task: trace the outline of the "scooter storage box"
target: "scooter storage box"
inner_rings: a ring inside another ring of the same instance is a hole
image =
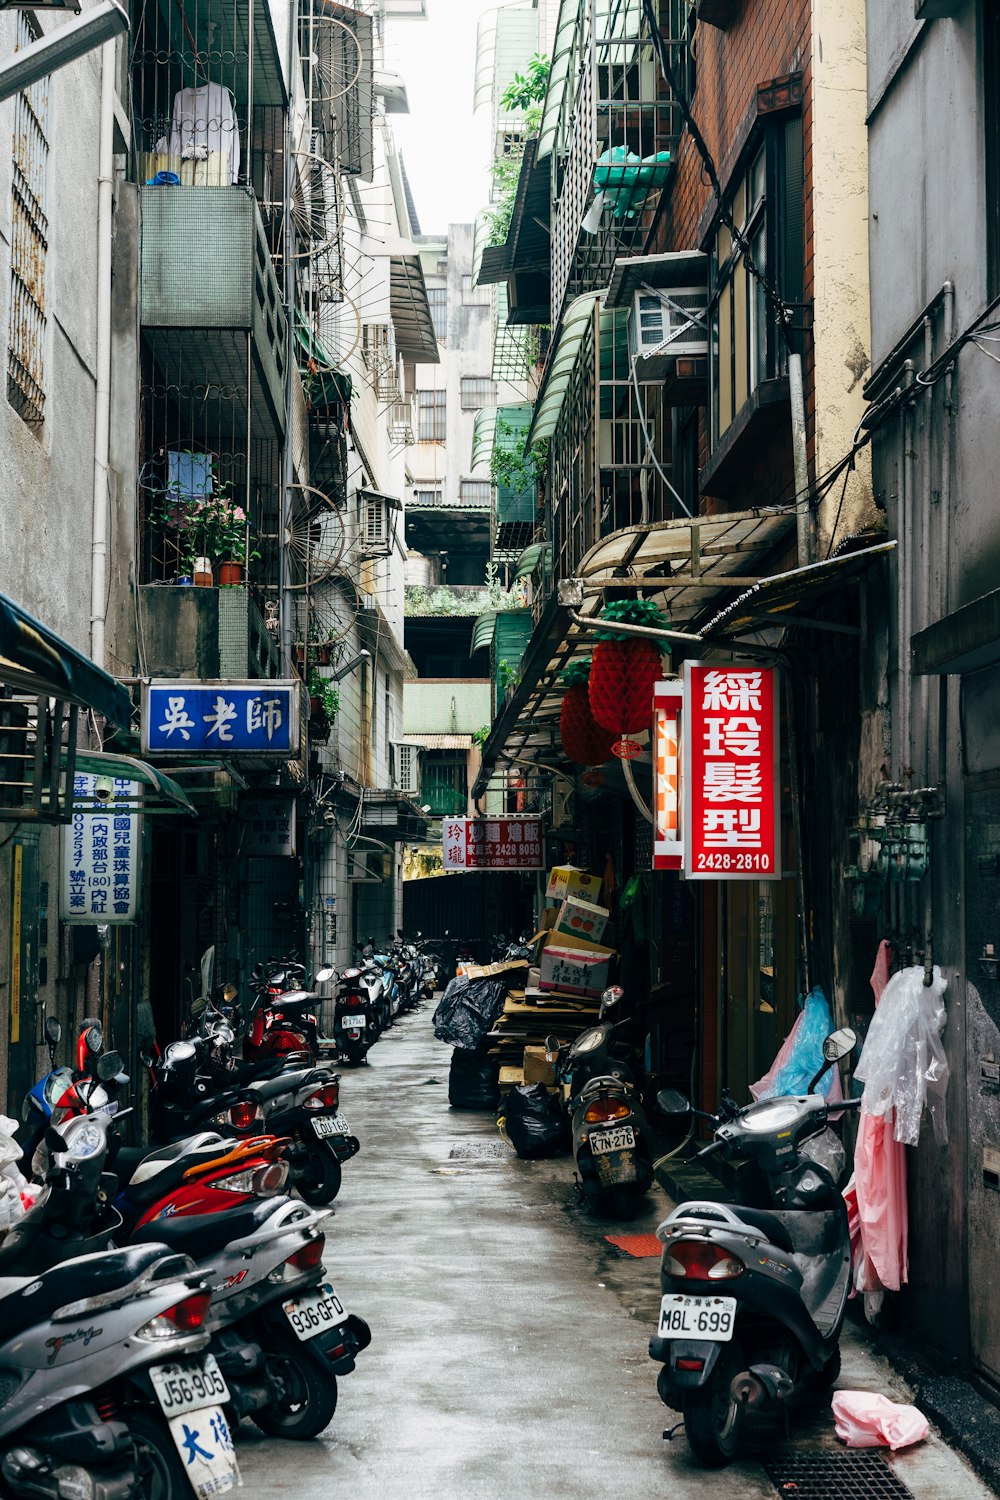
[[[587,901],[596,901],[601,891],[601,878],[576,867],[555,867],[550,871],[546,895],[546,899],[562,902],[570,896]]]
[[[557,911],[554,932],[555,939],[567,935],[582,938],[590,943],[600,944],[610,917],[610,911],[606,908],[575,897],[568,897]]]
[[[585,941],[569,935],[550,938],[541,956],[539,986],[543,990],[555,990],[574,995],[599,996],[607,985],[612,950]]]

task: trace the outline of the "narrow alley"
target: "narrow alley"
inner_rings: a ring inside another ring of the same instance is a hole
[[[515,1500],[542,1495],[580,1497],[592,1490],[623,1496],[667,1494],[674,1500],[724,1494],[744,1500],[772,1500],[776,1492],[760,1461],[776,1457],[779,1428],[761,1423],[747,1446],[752,1456],[719,1475],[694,1466],[681,1430],[667,1446],[660,1434],[678,1418],[660,1403],[646,1346],[659,1306],[658,1261],[628,1257],[607,1243],[606,1233],[651,1233],[669,1204],[658,1188],[650,1194],[648,1211],[626,1227],[594,1220],[578,1206],[569,1159],[520,1161],[498,1135],[492,1117],[451,1111],[446,1097],[450,1050],[432,1038],[429,1005],[394,1026],[364,1067],[342,1071],[343,1109],[362,1142],[327,1225],[327,1268],[344,1303],[371,1323],[372,1344],[341,1384],[337,1414],[324,1437],[310,1444],[266,1440],[245,1423],[238,1450],[247,1497],[284,1496],[315,1500],[339,1493],[355,1500]],[[924,1500],[986,1500],[991,1493],[934,1433],[927,1442],[890,1459],[892,1473],[907,1487],[881,1493]],[[906,1389],[847,1323],[841,1387],[874,1389],[907,1401]],[[835,1439],[828,1405],[792,1414],[792,1452],[846,1454]],[[830,1500],[846,1489],[798,1490]]]

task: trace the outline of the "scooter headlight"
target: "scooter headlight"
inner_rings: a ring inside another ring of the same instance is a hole
[[[101,1153],[106,1147],[106,1131],[96,1116],[85,1116],[71,1121],[62,1128],[63,1137],[66,1143],[66,1155],[71,1159],[79,1161],[87,1160]]]
[[[740,1124],[744,1130],[764,1134],[780,1130],[793,1124],[800,1115],[800,1105],[794,1101],[778,1099],[747,1110],[741,1117]]]

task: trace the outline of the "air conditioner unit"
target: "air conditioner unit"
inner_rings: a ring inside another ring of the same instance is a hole
[[[362,356],[367,369],[375,375],[384,377],[387,372],[393,377],[395,376],[397,358],[394,327],[390,322],[362,324]]]
[[[368,557],[390,557],[392,550],[394,530],[390,514],[390,498],[375,491],[358,491],[359,511],[359,545],[361,553]]]
[[[662,358],[674,360],[679,357],[699,358],[707,356],[707,296],[705,287],[679,287],[658,293],[639,291],[634,294],[629,324],[630,350],[641,361]],[[640,373],[650,373],[640,366]]]
[[[405,795],[414,798],[419,797],[420,787],[419,747],[411,743],[397,742],[394,746],[394,752],[397,789]]]

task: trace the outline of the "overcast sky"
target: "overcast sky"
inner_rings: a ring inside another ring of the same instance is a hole
[[[449,223],[471,223],[488,198],[489,106],[485,104],[476,116],[472,113],[477,22],[483,12],[495,8],[496,0],[428,0],[428,21],[390,22],[385,65],[405,78],[410,108],[410,116],[390,115],[393,133],[404,160],[423,233],[444,233]]]

